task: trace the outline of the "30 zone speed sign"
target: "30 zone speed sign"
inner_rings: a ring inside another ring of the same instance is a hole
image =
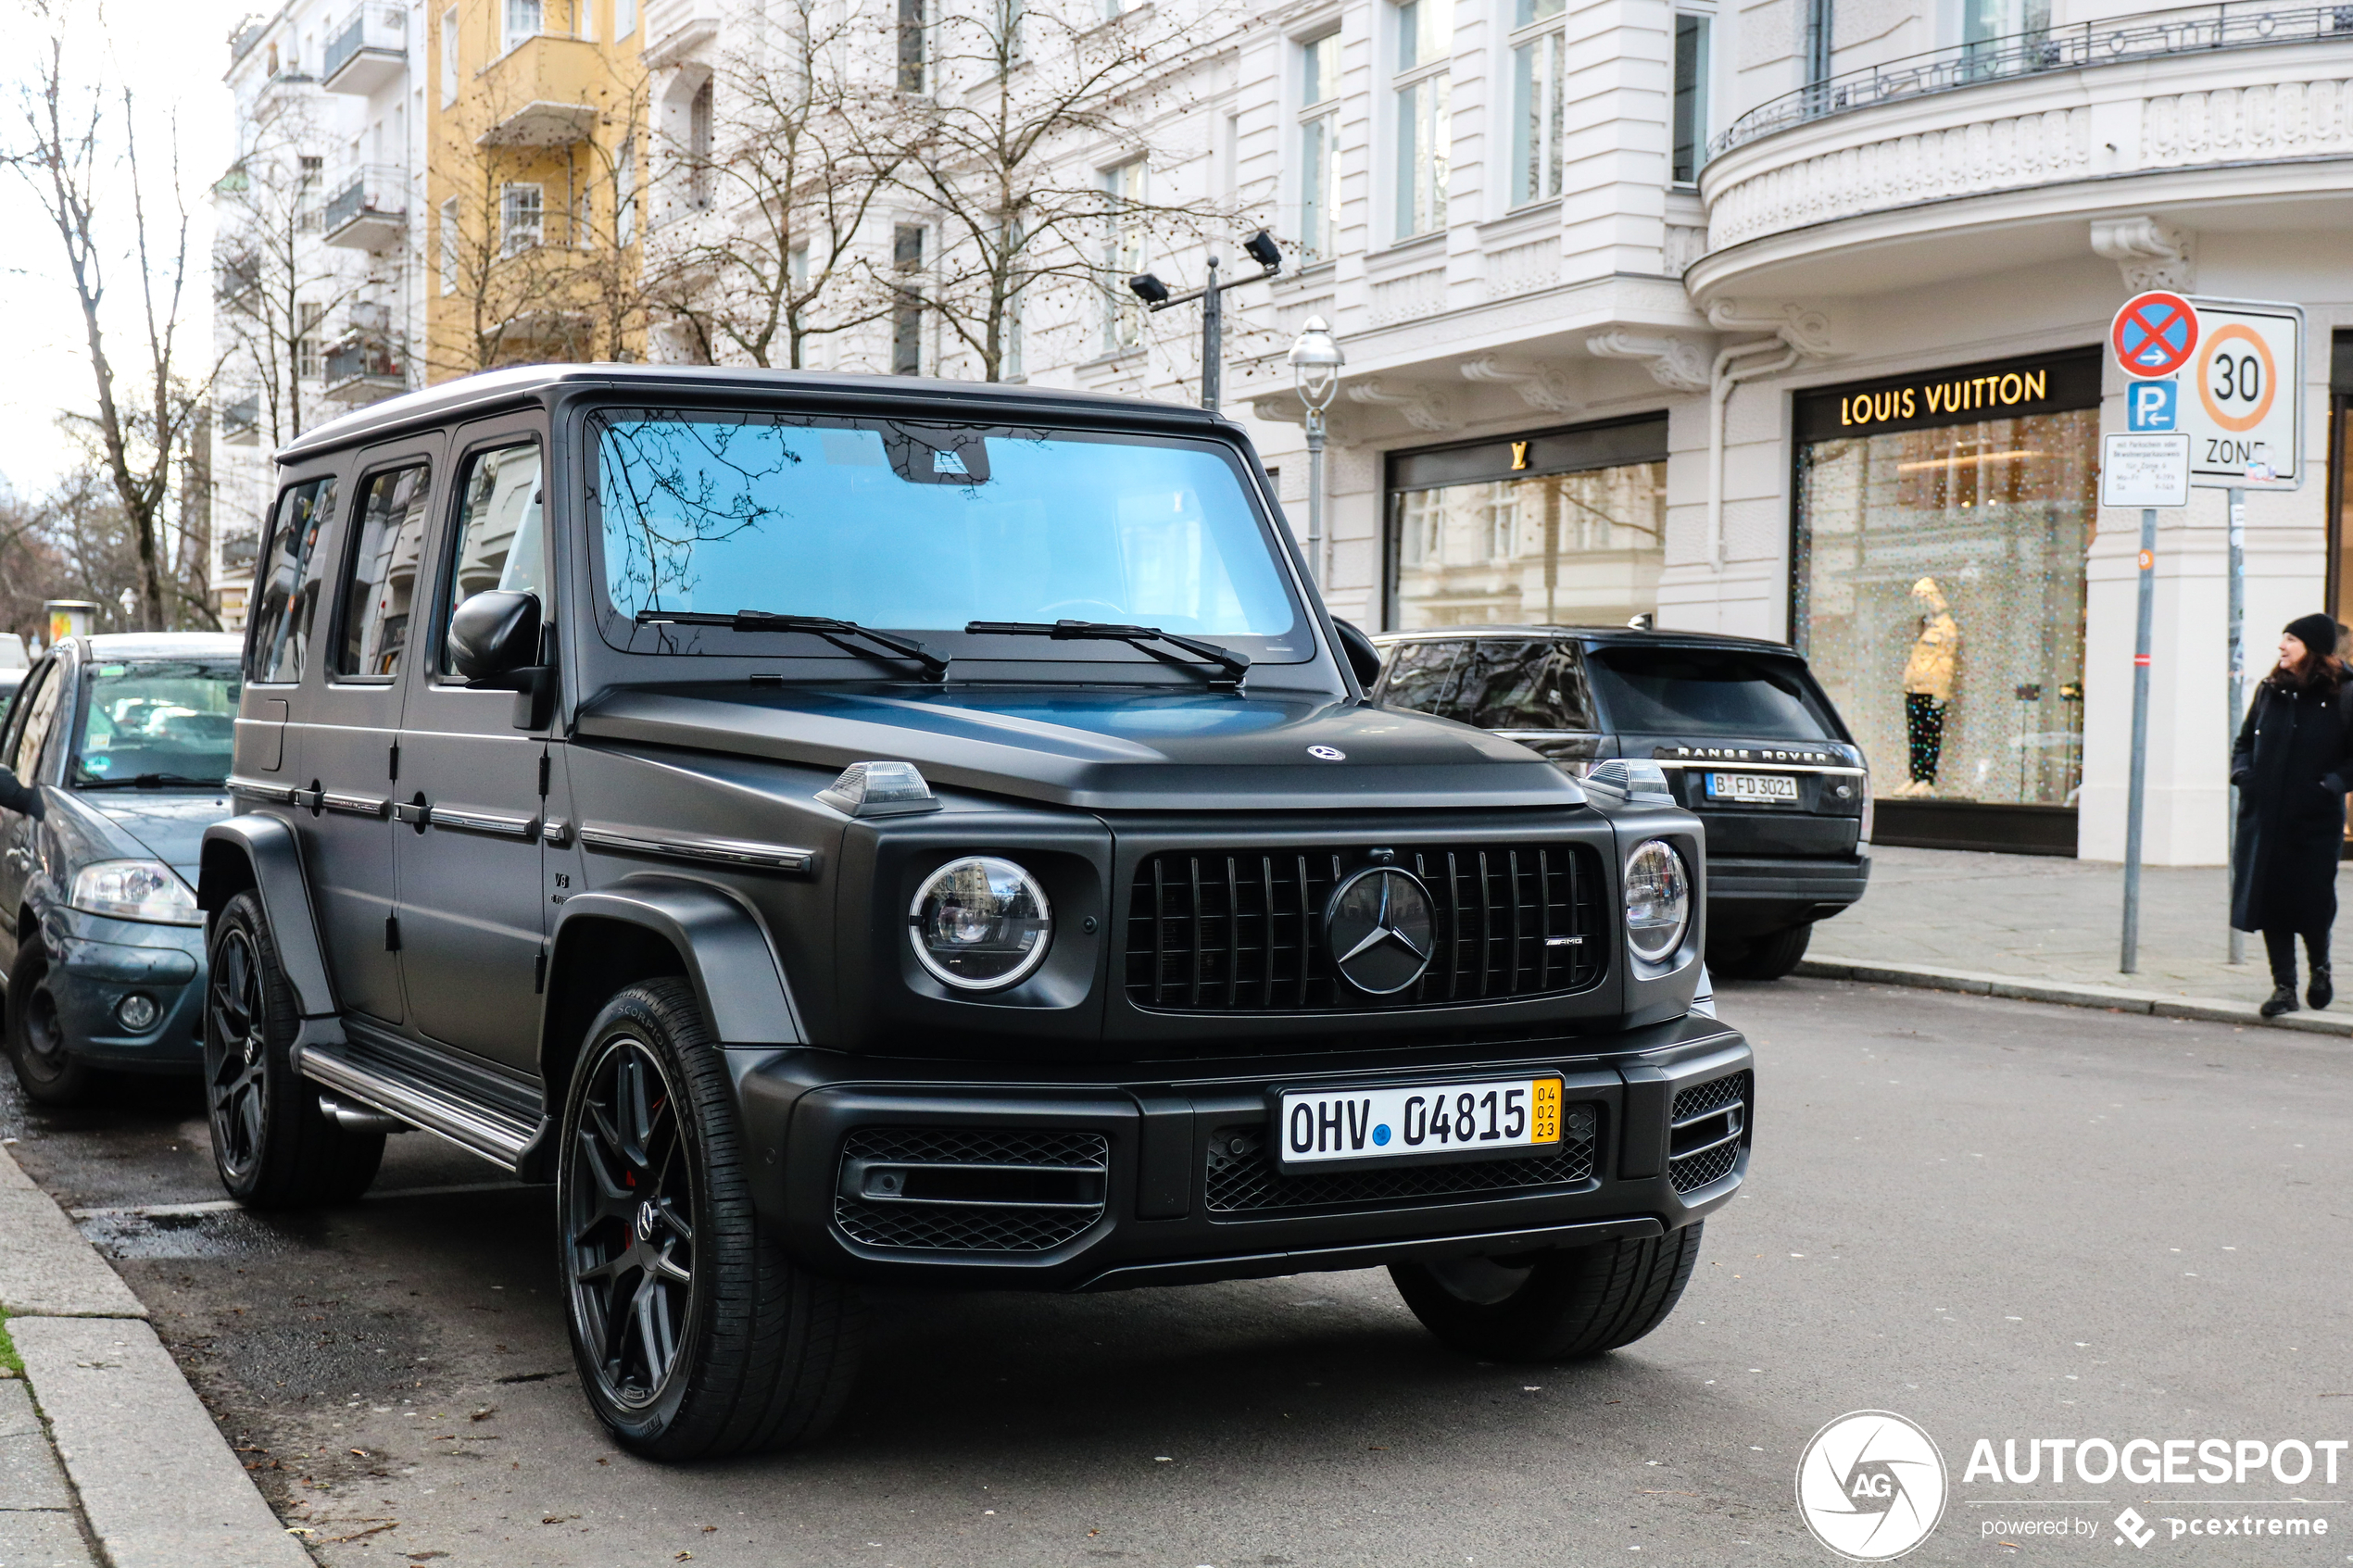
[[[2301,312],[2294,307],[2241,302],[2198,300],[2199,330],[2195,354],[2180,374],[2185,383],[2178,400],[2178,428],[2190,435],[2192,473],[2200,483],[2250,488],[2294,487],[2300,478]]]

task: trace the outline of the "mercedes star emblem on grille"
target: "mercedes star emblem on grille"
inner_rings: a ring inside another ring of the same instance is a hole
[[[1309,755],[1322,760],[1332,761],[1345,760],[1345,753],[1340,748],[1325,745],[1316,745],[1307,747]]]
[[[1434,951],[1434,909],[1428,892],[1416,876],[1396,867],[1376,867],[1352,876],[1334,891],[1325,911],[1325,932],[1337,969],[1357,989],[1374,995],[1390,995],[1413,985],[1429,966]]]

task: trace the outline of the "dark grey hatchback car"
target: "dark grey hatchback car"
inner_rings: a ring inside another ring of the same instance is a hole
[[[289,448],[253,598],[231,818],[207,834],[201,886],[212,962],[206,1052],[216,1163],[231,1193],[255,1206],[347,1200],[372,1179],[386,1132],[422,1127],[558,1191],[554,1261],[593,1411],[629,1448],[664,1459],[720,1455],[808,1438],[850,1397],[862,1282],[1059,1292],[1389,1265],[1406,1303],[1441,1339],[1479,1359],[1557,1360],[1624,1346],[1665,1319],[1694,1266],[1704,1218],[1741,1186],[1750,1156],[1753,1057],[1738,1033],[1694,1010],[1705,887],[1696,819],[1629,781],[1579,783],[1514,742],[1367,704],[1372,649],[1322,608],[1241,431],[1205,412],[1041,390],[863,377],[606,367],[500,371],[393,400],[315,430]]]

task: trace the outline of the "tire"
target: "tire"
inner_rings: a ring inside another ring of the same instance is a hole
[[[22,942],[9,982],[6,1022],[6,1048],[19,1082],[29,1099],[44,1106],[62,1108],[82,1104],[92,1096],[96,1072],[70,1052],[48,982],[50,964],[44,947],[36,934]]]
[[[1472,1258],[1391,1265],[1391,1276],[1410,1310],[1438,1338],[1458,1351],[1484,1361],[1553,1362],[1594,1356],[1630,1344],[1655,1329],[1673,1310],[1687,1284],[1700,1250],[1704,1222],[1662,1236],[1500,1259]]]
[[[291,1054],[300,1018],[258,897],[247,890],[235,896],[213,921],[208,933],[204,1021],[204,1073],[215,1167],[227,1192],[251,1209],[299,1208],[352,1201],[364,1192],[378,1173],[385,1134],[347,1129],[321,1109],[317,1089],[296,1072]]]
[[[1711,971],[1720,976],[1749,981],[1770,981],[1783,978],[1793,972],[1808,949],[1813,924],[1809,922],[1758,936],[1720,960],[1710,955]]]
[[[611,998],[590,1027],[567,1091],[558,1166],[559,1264],[575,1362],[594,1414],[622,1446],[655,1461],[688,1461],[772,1450],[816,1437],[846,1405],[863,1337],[863,1304],[854,1286],[812,1274],[795,1264],[758,1221],[732,1083],[688,983],[667,977],[631,986]]]

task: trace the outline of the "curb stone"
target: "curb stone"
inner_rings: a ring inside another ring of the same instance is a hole
[[[148,1323],[146,1310],[51,1198],[30,1183],[5,1148],[0,1148],[0,1304],[8,1310],[7,1328],[82,1514],[112,1568],[310,1568],[311,1557],[281,1524]],[[58,1562],[85,1562],[78,1529],[56,1544]],[[47,1539],[25,1546],[53,1550]]]
[[[2299,1012],[2265,1020],[2254,1004],[2214,998],[2202,998],[2088,985],[2022,979],[2014,976],[1931,966],[1836,960],[1806,960],[1793,972],[1803,977],[1892,985],[2039,1002],[2340,1036],[2353,1036],[2353,1017]]]

